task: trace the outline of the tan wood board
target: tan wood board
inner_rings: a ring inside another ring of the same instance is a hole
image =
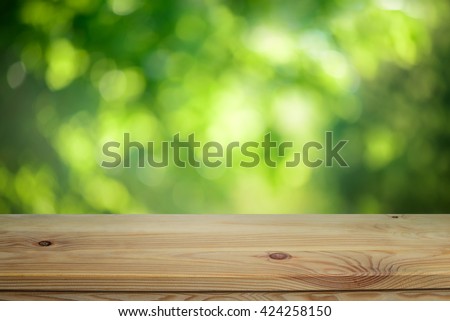
[[[44,292],[38,291],[34,292],[0,292],[0,300],[32,301],[74,300],[85,301],[101,301],[99,300],[124,301],[363,301],[367,300],[388,301],[396,301],[400,300],[415,301],[442,300],[450,301],[450,291],[443,290],[439,291],[433,290],[408,290],[406,291],[376,291],[356,292],[352,291],[334,292],[192,292],[188,293],[170,292],[163,293],[157,292]]]
[[[324,291],[415,290],[434,289],[437,296],[440,290],[450,289],[450,215],[0,215],[0,291],[54,291],[109,292],[182,292],[235,291],[242,292],[267,291]],[[51,241],[51,246],[39,246],[40,241]]]

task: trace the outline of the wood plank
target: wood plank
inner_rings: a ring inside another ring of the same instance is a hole
[[[160,293],[162,292],[54,292],[47,291],[25,292],[21,291],[11,292],[0,292],[0,300],[33,301],[75,300],[82,301],[98,301],[102,300],[119,301],[362,301],[366,300],[387,301],[412,301],[443,300],[450,301],[450,290],[430,290],[412,291],[408,290],[406,291],[372,291],[360,292],[356,291],[332,292],[225,292],[192,292],[188,293],[172,292]]]
[[[174,215],[0,215],[0,291],[77,291],[88,292],[99,291],[192,292],[217,291],[321,291],[425,289],[450,289],[450,215]],[[51,246],[40,246],[39,241],[51,241]]]

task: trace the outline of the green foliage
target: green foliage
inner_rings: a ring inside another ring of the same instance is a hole
[[[450,172],[449,83],[450,25],[447,18],[450,8],[446,0],[430,1],[406,0],[248,1],[192,0],[185,1],[101,0],[26,0],[3,4],[0,35],[2,79],[0,83],[0,213],[323,213],[450,212]],[[254,168],[149,168],[102,169],[102,145],[109,140],[121,141],[124,133],[141,142],[166,140],[178,133],[186,138],[192,132],[203,142],[260,141],[268,131],[279,141],[291,141],[298,145],[311,140],[323,141],[325,131],[333,131],[337,139],[350,140],[342,153],[351,167],[287,168],[280,165],[272,169],[262,164]]]

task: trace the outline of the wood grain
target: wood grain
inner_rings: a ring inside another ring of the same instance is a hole
[[[320,291],[324,292],[406,290],[418,290],[433,289],[430,295],[447,297],[450,286],[450,215],[213,215],[0,215],[0,290],[3,294],[24,291],[45,291],[52,293],[72,291],[83,292],[88,296],[95,292],[147,292],[161,293],[172,292],[246,292]],[[51,246],[40,246],[39,241],[50,241]],[[111,294],[96,294],[107,299]],[[405,297],[405,292],[397,297]]]
[[[450,290],[443,290],[439,291],[433,290],[418,290],[414,291],[376,291],[356,292],[352,291],[334,292],[196,292],[187,293],[171,292],[164,293],[156,292],[66,292],[34,291],[24,292],[20,291],[14,292],[0,292],[0,300],[41,301],[50,301],[61,300],[70,301],[74,300],[85,301],[102,301],[106,300],[111,301],[363,301],[367,300],[388,301],[418,301],[441,300],[450,300]]]

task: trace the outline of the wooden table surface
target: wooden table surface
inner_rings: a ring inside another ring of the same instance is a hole
[[[399,299],[450,299],[450,215],[0,215],[0,299],[82,299],[183,300],[228,299],[291,300],[316,299],[320,300]]]

